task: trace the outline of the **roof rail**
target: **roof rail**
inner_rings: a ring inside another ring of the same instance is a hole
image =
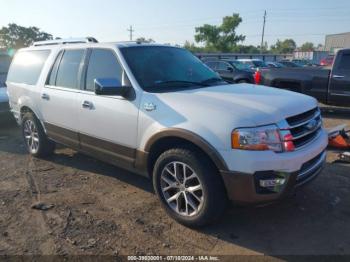
[[[51,40],[34,42],[33,45],[34,46],[39,46],[54,45],[65,44],[84,43],[98,43],[98,42],[95,38],[91,37],[87,37],[85,38],[77,38],[59,39]]]

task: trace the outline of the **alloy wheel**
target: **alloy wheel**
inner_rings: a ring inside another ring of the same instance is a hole
[[[26,120],[24,123],[24,135],[25,141],[30,152],[30,153],[34,154],[38,152],[39,146],[39,134],[36,126],[33,120]]]
[[[167,164],[162,171],[160,179],[161,179],[160,185],[162,193],[167,203],[171,208],[175,212],[183,216],[189,217],[197,215],[201,209],[203,205],[204,201],[204,197],[202,185],[200,180],[198,176],[190,166],[182,162],[172,162]]]

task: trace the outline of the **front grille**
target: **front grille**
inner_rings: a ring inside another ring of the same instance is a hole
[[[320,172],[323,166],[324,162],[326,158],[326,153],[325,151],[323,152],[307,162],[303,164],[302,168],[301,168],[297,177],[297,184],[300,185],[310,180]]]
[[[314,109],[298,115],[290,117],[286,119],[287,125],[283,130],[286,130],[290,132],[295,149],[297,150],[313,141],[319,134],[322,128],[322,120],[320,112],[318,108],[314,108]]]

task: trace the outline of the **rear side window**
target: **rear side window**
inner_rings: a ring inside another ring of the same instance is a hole
[[[339,70],[345,70],[350,71],[350,54],[343,54],[340,59],[340,61],[338,67]]]
[[[101,49],[93,49],[90,57],[87,71],[86,80],[86,90],[93,91],[95,90],[94,85],[94,80],[100,78],[113,78],[118,79],[122,83],[122,68],[113,52],[109,50]]]
[[[37,82],[41,73],[43,67],[50,53],[50,50],[36,50],[34,51],[22,51],[16,54],[10,68],[8,75],[7,81],[17,83],[22,83],[30,85],[35,85]]]
[[[62,58],[57,72],[56,81],[56,86],[70,88],[75,89],[79,89],[78,82],[78,77],[80,66],[81,63],[84,55],[85,50],[66,50],[64,53]]]

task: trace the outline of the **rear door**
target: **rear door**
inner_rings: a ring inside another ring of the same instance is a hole
[[[344,50],[339,52],[334,63],[333,69],[330,77],[329,88],[329,103],[340,105],[350,105],[350,50]]]
[[[79,148],[78,129],[78,116],[79,106],[77,98],[80,91],[80,80],[86,49],[67,49],[60,52],[56,59],[41,95],[41,103],[44,121],[48,136],[57,141],[74,148]]]
[[[111,49],[105,49],[95,48],[90,50],[84,75],[85,81],[82,92],[78,97],[79,111],[79,128],[81,145],[81,149],[85,152],[97,158],[126,167],[132,167],[134,163],[136,151],[138,112],[138,97],[131,99],[127,99],[121,96],[108,96],[96,95],[94,91],[94,79],[111,78],[117,79],[125,86],[132,86],[126,74],[118,60],[116,53]]]

